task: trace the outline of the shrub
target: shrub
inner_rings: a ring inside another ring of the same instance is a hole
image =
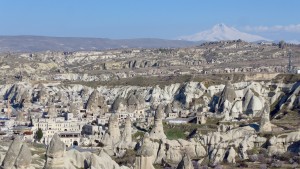
[[[265,157],[269,156],[268,155],[268,153],[267,149],[263,148],[262,147],[259,151],[259,154],[261,154]]]
[[[243,161],[239,163],[238,166],[240,168],[248,168],[248,164],[244,161]]]
[[[43,132],[40,128],[36,131],[35,136],[38,141],[40,141],[42,139],[43,135]]]
[[[275,157],[278,157],[276,158],[282,161],[288,161],[294,157],[296,155],[290,152],[286,152],[282,154],[281,154]]]
[[[132,167],[135,161],[135,158],[136,154],[134,150],[127,149],[126,152],[122,158],[116,158],[115,161],[120,165],[125,165],[129,167]]]

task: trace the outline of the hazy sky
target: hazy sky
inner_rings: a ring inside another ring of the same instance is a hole
[[[220,23],[235,27],[240,30],[261,35],[271,39],[279,39],[296,40],[300,41],[300,0],[84,0],[0,0],[0,35],[33,35],[87,37],[122,38],[139,38],[144,37],[174,39],[180,36],[185,35],[193,34],[210,28],[214,25]]]

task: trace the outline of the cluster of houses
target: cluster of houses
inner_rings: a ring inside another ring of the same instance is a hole
[[[0,107],[1,114],[0,119],[0,139],[9,139],[14,135],[19,135],[23,136],[23,139],[29,142],[38,141],[36,134],[39,128],[43,133],[43,137],[39,141],[45,144],[49,144],[54,134],[57,133],[61,139],[67,146],[80,145],[84,145],[88,146],[90,143],[89,138],[95,136],[100,138],[106,134],[110,117],[113,113],[117,115],[120,125],[124,124],[127,117],[129,116],[132,121],[137,121],[146,123],[148,126],[153,124],[155,111],[145,111],[144,109],[140,108],[129,113],[120,105],[116,111],[117,112],[107,112],[102,114],[92,113],[88,110],[82,108],[77,110],[76,113],[68,111],[71,107],[61,102],[53,103],[53,105],[48,106],[44,106],[38,102],[31,103],[31,105],[27,105],[21,109],[16,107],[7,100],[0,100]],[[181,123],[196,122],[197,116],[189,117],[189,111],[180,111],[176,112],[168,111],[166,107],[165,114],[165,118],[167,122],[177,124]]]

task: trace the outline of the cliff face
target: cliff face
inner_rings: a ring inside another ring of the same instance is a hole
[[[100,114],[111,111],[120,113],[125,112],[130,112],[134,113],[138,110],[155,110],[159,104],[169,105],[169,111],[178,112],[181,110],[188,110],[191,112],[196,112],[201,108],[208,107],[208,109],[217,111],[221,114],[227,112],[232,116],[236,117],[240,114],[255,116],[260,116],[259,112],[267,100],[270,104],[279,108],[286,104],[289,109],[297,108],[299,100],[299,92],[300,88],[297,83],[293,84],[254,82],[242,82],[230,84],[225,84],[207,86],[203,83],[196,82],[178,83],[173,84],[162,87],[157,86],[153,87],[123,86],[111,87],[101,86],[95,89],[80,85],[71,85],[65,86],[58,83],[45,83],[42,89],[39,88],[40,84],[22,83],[9,84],[0,86],[0,97],[11,101],[20,105],[26,101],[26,104],[31,104],[38,101],[41,93],[47,93],[47,98],[39,103],[43,105],[51,105],[55,102],[64,102],[71,100],[77,103],[78,108],[84,108],[83,105],[87,108],[88,112],[96,112]],[[87,94],[81,94],[83,90]],[[281,98],[285,96],[286,99]]]

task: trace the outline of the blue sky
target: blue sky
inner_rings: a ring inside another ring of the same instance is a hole
[[[264,36],[271,39],[279,39],[300,40],[300,14],[299,10],[300,4],[300,0],[192,0],[105,0],[34,0],[0,0],[0,35],[35,35],[85,37],[98,37],[119,39],[122,38],[140,38],[144,37],[157,38],[173,39],[183,35],[193,34],[210,28],[214,25],[220,23],[235,27],[240,30]]]

